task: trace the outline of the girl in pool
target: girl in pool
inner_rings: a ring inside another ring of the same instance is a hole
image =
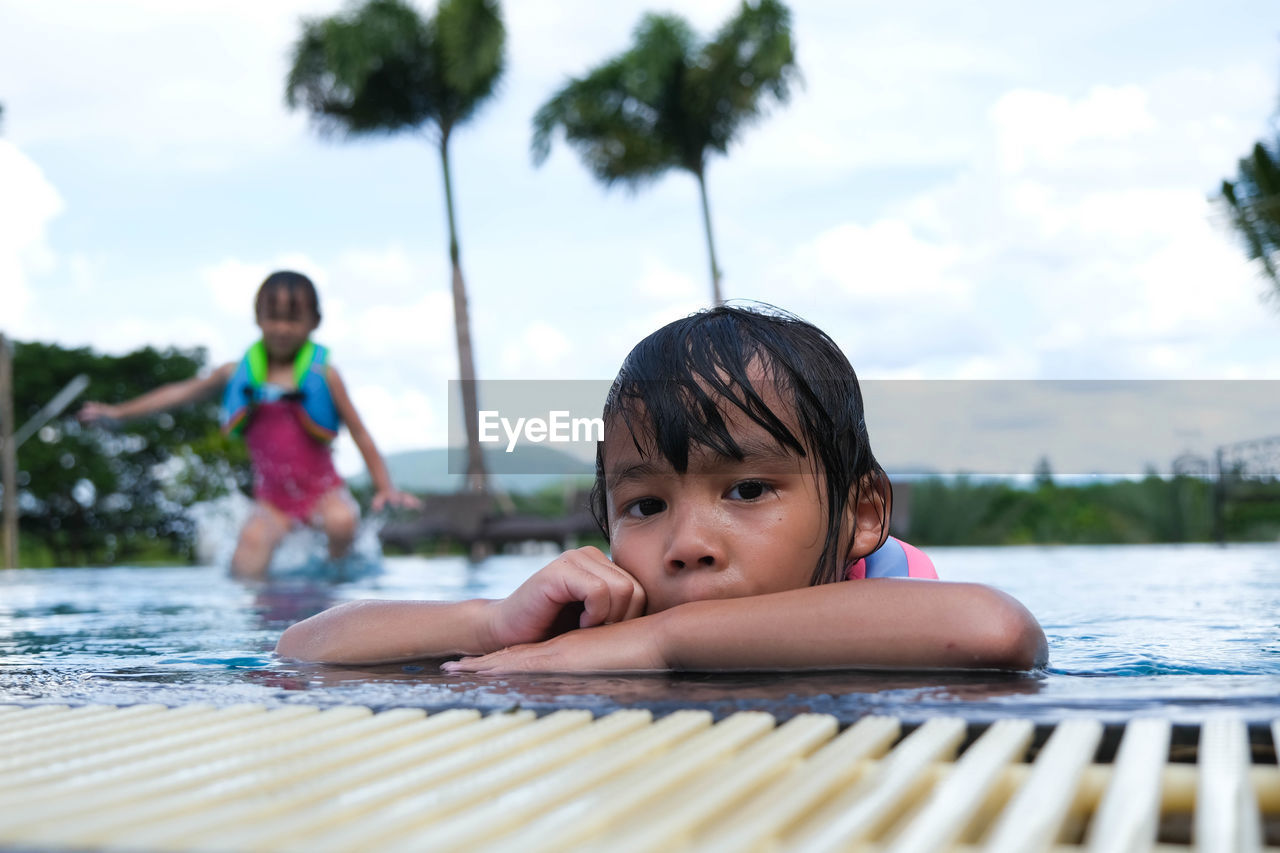
[[[276,546],[294,524],[319,526],[325,532],[331,557],[342,557],[351,545],[358,523],[358,509],[334,467],[329,444],[345,424],[364,459],[376,491],[371,506],[376,512],[386,505],[415,506],[418,500],[393,488],[384,461],[355,409],[338,372],[327,359],[327,350],[309,340],[321,319],[317,290],[307,276],[282,270],[269,275],[258,290],[255,302],[256,322],[263,334],[239,363],[227,363],[206,376],[165,385],[122,404],[86,403],[79,415],[83,421],[124,420],[155,413],[223,393],[223,429],[230,434],[244,435],[254,473],[255,509],[241,531],[230,568],[236,576],[251,578],[264,577]]]
[[[340,605],[288,628],[276,652],[294,659],[335,663],[373,663],[456,657],[442,667],[456,673],[754,668],[917,667],[1035,668],[1046,663],[1046,640],[1034,617],[1017,601],[987,586],[939,582],[924,554],[887,536],[893,494],[886,475],[871,453],[859,386],[851,365],[828,335],[798,318],[781,312],[719,307],[670,324],[641,341],[627,357],[606,399],[604,441],[598,445],[593,506],[612,553],[586,547],[560,555],[505,599],[452,602],[361,601]]]

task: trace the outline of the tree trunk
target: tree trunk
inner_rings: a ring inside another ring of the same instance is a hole
[[[720,270],[716,258],[706,186],[703,171],[700,169],[694,172],[699,186],[706,237],[710,261],[713,307],[723,304]]]
[[[474,359],[471,339],[466,290],[461,267],[455,220],[448,153],[448,133],[442,133],[440,145],[449,233],[449,250],[452,269],[452,293],[462,401],[468,449],[467,478],[466,483],[468,492],[483,493],[487,491],[487,481],[478,433],[478,405]]]

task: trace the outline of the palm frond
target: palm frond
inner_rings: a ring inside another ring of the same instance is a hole
[[[755,5],[744,2],[737,13],[703,49],[703,57],[688,90],[701,101],[697,106],[706,123],[707,145],[724,154],[740,128],[761,115],[769,102],[786,103],[798,74],[790,31],[790,15],[786,7],[774,0],[761,0]]]
[[[534,120],[535,132],[533,145],[535,162],[542,162],[549,152],[551,136],[557,128],[562,129],[567,143],[577,151],[593,174],[607,185],[617,182],[638,185],[658,175],[672,165],[673,154],[666,140],[654,130],[660,116],[654,106],[635,93],[639,90],[644,95],[649,79],[623,57],[595,70],[583,78],[571,81],[539,109]]]
[[[444,85],[442,89],[442,118],[450,124],[466,121],[493,92],[505,68],[505,30],[497,0],[444,0],[439,7],[436,18],[436,56]]]
[[[1223,181],[1219,198],[1228,214],[1230,222],[1243,242],[1249,258],[1260,262],[1266,274],[1280,290],[1280,264],[1276,263],[1280,255],[1280,172],[1276,155],[1259,141],[1249,156],[1239,161],[1236,181]],[[1280,151],[1280,139],[1275,148]]]
[[[435,19],[425,19],[404,0],[370,0],[337,16],[303,22],[303,33],[295,46],[286,85],[286,103],[291,107],[305,107],[321,132],[354,135],[391,133],[432,124],[444,133],[473,114],[479,104],[491,94],[503,70],[504,30],[496,0],[444,0]]]
[[[768,100],[784,104],[798,75],[790,33],[790,13],[779,0],[761,0],[754,4],[745,2],[711,42],[701,45],[691,27],[678,15],[644,15],[633,33],[633,44],[626,52],[561,88],[535,115],[532,151],[535,164],[547,158],[553,135],[558,128],[596,176],[606,183],[644,181],[673,166],[701,174],[709,151],[723,152],[745,122],[762,114]]]

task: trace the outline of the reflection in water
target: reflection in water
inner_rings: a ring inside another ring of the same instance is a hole
[[[329,608],[336,603],[332,584],[315,581],[288,581],[273,580],[256,585],[253,611],[257,618],[258,627],[264,630],[281,632],[290,625]]]
[[[891,713],[908,718],[958,712],[957,705],[985,705],[1039,692],[1043,676],[992,671],[967,673],[850,671],[610,674],[606,675],[540,674],[481,677],[449,675],[438,671],[438,661],[412,664],[356,668],[315,665],[289,664],[289,689],[323,691],[327,695],[356,694],[373,707],[411,706],[434,710],[470,706],[494,711],[523,707],[541,712],[562,708],[586,708],[598,713],[627,708],[647,708],[659,714],[682,708],[702,708],[720,717],[742,710],[765,710],[783,719],[801,713],[829,713],[848,721],[873,713]],[[258,674],[265,678],[279,678],[280,671]]]

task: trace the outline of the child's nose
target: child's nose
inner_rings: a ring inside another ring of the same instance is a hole
[[[665,564],[669,571],[680,571],[697,568],[710,569],[722,568],[728,563],[723,547],[724,537],[718,534],[718,526],[712,514],[689,509],[672,513],[673,526],[668,540]]]

